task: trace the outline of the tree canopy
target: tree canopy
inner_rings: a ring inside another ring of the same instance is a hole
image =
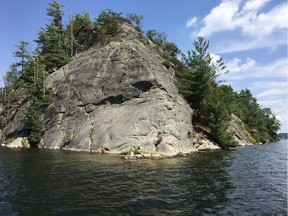
[[[237,145],[232,138],[232,134],[228,129],[228,125],[232,114],[237,115],[244,123],[244,130],[254,143],[265,142],[277,138],[276,133],[280,127],[279,121],[269,108],[262,108],[257,102],[256,98],[254,98],[250,90],[246,89],[242,90],[238,93],[234,91],[232,87],[221,83],[216,78],[223,73],[228,73],[222,59],[213,60],[208,51],[209,45],[209,41],[205,41],[203,37],[198,37],[194,44],[194,50],[188,51],[187,56],[183,54],[183,66],[177,69],[177,84],[179,91],[186,99],[195,112],[193,120],[209,127],[210,127],[213,138],[224,148]]]

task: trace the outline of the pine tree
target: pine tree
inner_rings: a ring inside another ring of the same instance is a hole
[[[179,92],[184,95],[184,96],[188,101],[192,107],[192,108],[196,109],[196,113],[201,107],[201,104],[206,94],[207,94],[208,86],[212,84],[216,83],[216,79],[225,68],[225,67],[223,62],[221,58],[214,63],[212,57],[207,51],[209,47],[209,41],[204,41],[203,37],[198,37],[197,41],[194,41],[195,50],[188,51],[188,56],[183,55],[183,60],[185,64],[189,70],[177,75],[179,76],[178,82]]]
[[[41,119],[41,112],[43,108],[47,107],[50,103],[50,99],[49,92],[47,95],[47,90],[45,85],[47,74],[45,70],[45,66],[36,60],[34,60],[29,62],[26,71],[29,75],[29,79],[27,80],[26,85],[28,92],[28,98],[29,104],[26,115],[26,125],[29,132],[28,139],[29,143],[36,148],[38,144],[44,131]]]
[[[20,41],[20,45],[16,45],[17,49],[14,53],[13,51],[13,56],[17,58],[20,58],[20,61],[19,61],[14,65],[18,67],[20,66],[21,67],[20,76],[24,71],[25,65],[27,62],[31,57],[29,53],[28,47],[30,42]]]
[[[47,10],[47,15],[53,18],[49,25],[46,25],[46,29],[41,28],[39,34],[38,40],[35,41],[38,43],[38,48],[40,51],[40,59],[46,66],[46,70],[50,72],[61,67],[69,61],[69,58],[67,50],[65,46],[64,37],[64,31],[62,21],[63,11],[60,9],[64,6],[55,1],[49,4],[51,6]]]

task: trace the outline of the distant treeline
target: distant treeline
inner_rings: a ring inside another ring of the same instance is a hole
[[[278,136],[280,139],[288,139],[288,133],[279,133]]]

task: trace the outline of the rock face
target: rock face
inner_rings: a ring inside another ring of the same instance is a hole
[[[174,84],[173,69],[167,69],[162,63],[163,59],[149,40],[143,37],[129,25],[124,23],[118,35],[118,39],[101,48],[93,48],[81,54],[75,56],[71,62],[49,76],[47,85],[52,88],[54,96],[52,104],[45,110],[43,118],[45,129],[43,141],[43,147],[52,148],[61,148],[100,152],[120,153],[127,150],[133,146],[137,146],[146,151],[171,156],[189,153],[195,151],[192,140],[192,124],[191,120],[192,112],[191,108],[178,93]]]
[[[4,143],[0,145],[2,146],[12,148],[30,148],[30,146],[26,137],[19,137],[17,138],[11,142],[7,143]]]
[[[231,115],[232,119],[229,123],[229,128],[227,129],[234,133],[234,139],[238,144],[240,146],[254,145],[251,139],[247,136],[243,130],[239,125],[243,124],[242,120],[238,117],[235,115],[233,114]]]

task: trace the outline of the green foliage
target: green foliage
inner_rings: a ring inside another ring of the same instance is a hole
[[[7,71],[4,77],[5,86],[12,86],[16,83],[19,78],[20,77],[19,72],[17,69],[17,66],[14,64],[13,63],[10,67],[9,71]]]
[[[171,42],[166,42],[164,46],[164,50],[168,52],[171,57],[175,57],[176,58],[179,53],[180,55],[180,50],[175,43]]]
[[[16,45],[17,49],[14,53],[13,51],[13,56],[17,58],[20,58],[20,61],[16,62],[15,66],[17,67],[19,66],[21,67],[21,71],[19,73],[19,77],[24,70],[25,65],[27,62],[31,57],[29,53],[29,51],[28,47],[29,43],[25,41],[20,41],[20,45]]]
[[[280,126],[279,122],[270,110],[266,108],[262,109],[253,96],[250,91],[246,89],[236,93],[231,86],[221,85],[215,79],[222,73],[227,73],[225,66],[221,58],[215,62],[208,52],[209,42],[205,41],[201,36],[194,43],[195,50],[189,51],[187,56],[183,55],[183,60],[184,66],[174,61],[178,67],[175,67],[177,79],[177,84],[179,92],[184,96],[194,110],[194,120],[208,126],[211,130],[212,135],[222,148],[228,148],[237,145],[233,139],[233,134],[228,131],[228,123],[231,117],[231,114],[235,114],[242,119],[245,125],[242,128],[248,137],[255,143],[268,141],[276,138],[276,133]]]
[[[107,11],[101,11],[96,21],[99,25],[100,27],[99,29],[102,36],[105,35],[115,36],[118,33],[119,29],[119,24],[124,22],[125,20],[121,15],[123,14],[114,12],[110,9],[105,10]]]
[[[68,24],[65,31],[65,46],[68,51],[67,51],[71,57],[72,56],[80,52],[82,52],[89,48],[91,45],[91,41],[96,40],[96,35],[92,33],[90,33],[94,31],[94,25],[92,21],[88,12],[84,12],[83,14],[76,13],[74,17],[71,14],[69,26]]]
[[[166,33],[160,32],[156,30],[152,29],[152,31],[150,28],[148,31],[147,29],[146,35],[151,41],[163,48],[164,48],[166,43],[167,35]]]
[[[45,85],[47,74],[45,70],[45,65],[44,65],[34,60],[27,65],[26,74],[27,78],[25,84],[28,91],[28,97],[29,105],[26,114],[27,122],[26,122],[29,133],[28,138],[29,143],[34,147],[37,147],[38,144],[44,131],[41,119],[41,111],[50,104],[51,100],[50,94],[49,90],[47,90]]]
[[[224,90],[230,87],[223,86],[218,87],[215,83],[214,85],[209,86],[207,91],[209,92],[203,99],[201,112],[200,110],[199,115],[199,120],[203,123],[211,128],[211,131],[214,138],[223,149],[225,149],[233,146],[233,147],[237,145],[233,138],[233,134],[228,131],[228,126],[227,122],[229,121],[229,108],[228,108],[230,101],[226,99],[229,98]]]
[[[38,48],[40,52],[40,58],[41,62],[45,64],[47,71],[51,72],[56,69],[57,69],[66,64],[69,60],[69,56],[66,50],[64,36],[64,31],[62,21],[63,11],[60,9],[64,6],[54,1],[53,3],[49,4],[51,6],[47,10],[47,15],[52,17],[52,22],[48,25],[46,25],[46,29],[41,28],[39,34],[38,40],[35,41],[38,43]]]
[[[32,147],[37,147],[38,143],[40,142],[41,136],[43,132],[43,128],[41,120],[39,116],[40,104],[39,106],[38,99],[34,97],[33,96],[30,100],[29,108],[28,108],[26,116],[27,120],[27,128],[29,131],[28,140],[29,142]]]
[[[169,69],[171,66],[171,65],[170,61],[166,60],[161,63],[167,68],[165,69]]]
[[[55,1],[51,2],[53,3],[49,3],[49,8],[47,10],[47,15],[53,18],[52,22],[53,22],[55,26],[56,26],[60,29],[61,29],[63,28],[62,19],[62,18],[64,14],[63,10],[60,8],[64,8],[62,7],[64,6],[59,3]]]
[[[225,68],[223,64],[222,59],[219,60],[215,63],[213,63],[212,58],[207,51],[209,46],[209,41],[204,41],[203,37],[198,37],[198,40],[193,43],[196,50],[188,51],[188,56],[183,55],[183,61],[189,70],[181,74],[178,73],[178,81],[177,83],[179,88],[179,92],[184,95],[184,96],[188,101],[192,107],[196,110],[196,114],[202,107],[202,102],[204,98],[207,94],[208,86],[216,84],[216,79],[219,75]]]
[[[249,89],[245,89],[240,91],[236,98],[237,102],[238,110],[235,110],[235,114],[236,114],[241,118],[243,122],[249,126],[248,131],[257,142],[266,142],[270,140],[277,140],[277,132],[280,128],[280,122],[272,112],[270,108],[262,108],[257,102],[256,97],[255,99]]]
[[[136,29],[137,30],[141,33],[143,33],[142,26],[143,16],[141,15],[134,14],[128,13],[127,16],[127,20],[129,20],[133,25],[134,23],[134,25]]]

